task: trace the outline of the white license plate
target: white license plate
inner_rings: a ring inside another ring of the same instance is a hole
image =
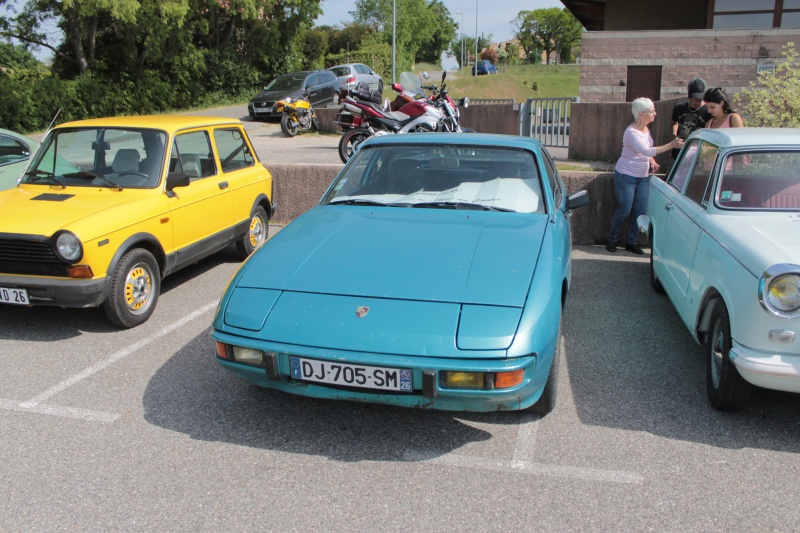
[[[271,107],[267,107],[259,108],[255,107],[254,110],[255,113],[269,113],[273,110],[272,109]]]
[[[412,372],[408,369],[377,367],[316,360],[290,356],[291,375],[294,379],[360,388],[412,392]]]
[[[0,302],[23,305],[29,305],[27,293],[26,289],[17,289],[0,287]]]

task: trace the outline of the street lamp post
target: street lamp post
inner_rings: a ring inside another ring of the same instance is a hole
[[[464,29],[464,15],[462,11],[457,11],[456,14],[461,16],[461,27],[460,25],[461,33],[461,55],[460,59],[461,75],[463,75],[464,57],[465,52]]]
[[[392,84],[396,83],[396,0],[394,0],[393,3],[392,35]]]
[[[476,32],[475,55],[474,70],[474,74],[477,78],[478,74],[477,68],[478,52],[478,0],[476,0]]]

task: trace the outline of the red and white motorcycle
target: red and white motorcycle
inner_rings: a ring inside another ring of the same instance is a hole
[[[432,101],[424,96],[418,76],[408,73],[402,73],[401,78],[404,84],[396,83],[391,86],[398,94],[393,102],[380,103],[380,94],[371,93],[361,84],[355,93],[347,96],[342,102],[342,107],[335,121],[345,132],[339,142],[339,154],[342,161],[347,162],[359,144],[370,137],[398,133],[421,132],[430,132],[440,130],[440,124],[445,118],[445,112]]]

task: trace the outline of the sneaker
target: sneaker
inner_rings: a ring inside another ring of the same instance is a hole
[[[617,246],[615,242],[608,242],[606,247],[608,251],[613,253],[617,251]]]
[[[640,255],[644,253],[643,251],[638,245],[634,244],[626,244],[625,249],[635,254]]]

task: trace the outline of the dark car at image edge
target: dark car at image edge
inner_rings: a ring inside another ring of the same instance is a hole
[[[254,119],[280,118],[281,113],[276,113],[274,108],[276,101],[289,98],[294,100],[307,97],[312,106],[319,106],[331,103],[338,106],[341,96],[339,79],[330,71],[326,70],[317,70],[313,71],[301,71],[284,74],[273,79],[261,92],[251,99],[248,105],[249,116]]]

